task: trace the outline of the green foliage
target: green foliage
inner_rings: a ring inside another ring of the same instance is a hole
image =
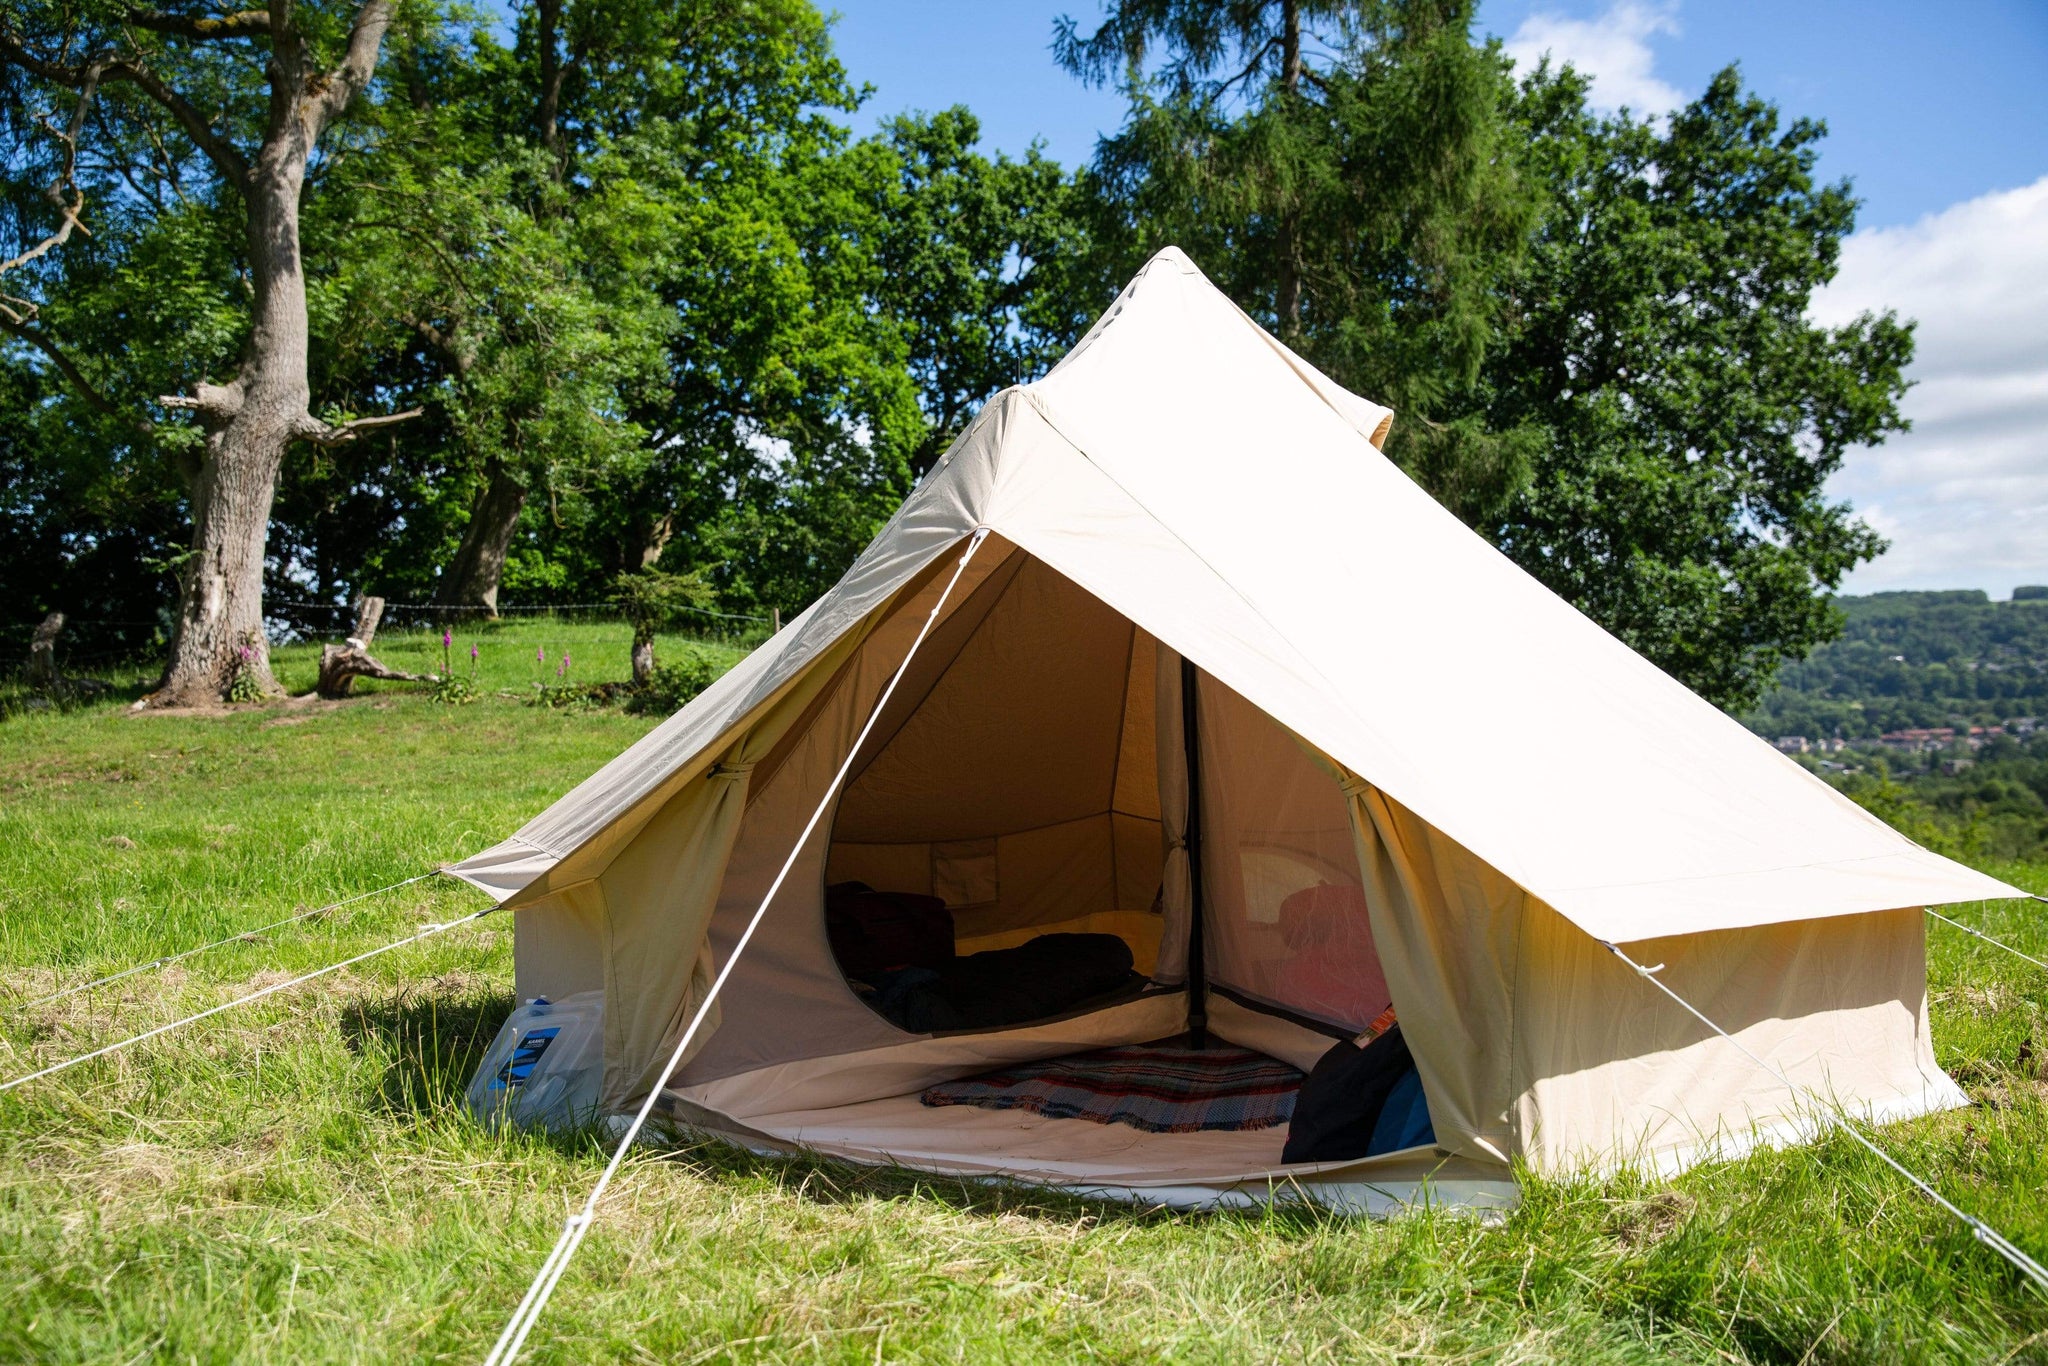
[[[243,704],[260,701],[266,694],[264,672],[256,666],[256,655],[249,645],[240,648],[234,663],[232,675],[224,696],[228,703]]]
[[[1179,241],[1251,313],[1338,380],[1397,409],[1388,453],[1451,509],[1621,638],[1711,700],[1736,709],[1754,703],[1782,661],[1801,657],[1835,630],[1825,595],[1883,542],[1823,489],[1845,452],[1898,431],[1911,328],[1886,314],[1828,330],[1806,320],[1811,294],[1831,277],[1856,206],[1846,187],[1815,179],[1819,123],[1782,118],[1727,70],[1665,123],[1592,114],[1579,75],[1542,68],[1517,87],[1501,51],[1472,41],[1472,8],[1447,0],[1290,4],[1275,0],[1120,0],[1091,34],[1065,24],[1055,48],[1072,71],[1097,81],[1119,75],[1132,104],[1124,129],[1102,144],[1092,175],[1094,255],[1106,285],[1162,244]]]
[[[1992,603],[1983,592],[1898,592],[1834,599],[1843,624],[1841,637],[1781,672],[1778,687],[1745,717],[1758,733],[1856,740],[1913,727],[1993,725],[2025,715],[2048,718],[2048,604],[2031,598]]]
[[[1098,199],[1094,229],[1104,286],[1116,285],[1157,248],[1176,242],[1257,319],[1347,386],[1399,411],[1391,453],[1469,521],[1493,517],[1513,500],[1526,478],[1531,438],[1472,419],[1481,369],[1511,300],[1507,290],[1536,222],[1538,191],[1521,168],[1508,63],[1496,49],[1471,43],[1472,6],[1452,0],[1384,4],[1221,4],[1211,0],[1122,0],[1091,35],[1064,28],[1058,54],[1075,73],[1100,81],[1121,68],[1131,110],[1122,131],[1102,143],[1090,183]],[[1289,33],[1289,12],[1311,29]]]
[[[1912,345],[1910,327],[1887,314],[1829,330],[1807,320],[1811,294],[1831,277],[1856,207],[1846,185],[1820,185],[1813,174],[1823,126],[1807,119],[1783,123],[1775,107],[1743,91],[1732,67],[1665,124],[1590,115],[1578,77],[1539,70],[1525,85],[1520,105],[1529,163],[1551,198],[1511,312],[1515,321],[1486,365],[1492,427],[1541,431],[1527,492],[1488,531],[1520,563],[1647,656],[1721,706],[1752,706],[1782,660],[1801,657],[1836,629],[1825,595],[1851,567],[1880,551],[1883,542],[1823,489],[1847,450],[1903,429],[1898,407]]]
[[[716,681],[729,666],[710,652],[695,647],[686,647],[670,656],[669,662],[655,666],[646,686],[638,690],[630,704],[632,710],[661,715],[672,714]]]
[[[898,117],[885,124],[884,139],[894,173],[876,178],[878,300],[901,324],[927,427],[910,460],[920,476],[943,454],[986,398],[1003,388],[1037,378],[1093,320],[1070,299],[1072,263],[1087,250],[1079,186],[1034,145],[1020,161],[1000,154],[991,159],[976,151],[980,124],[966,108],[957,106],[936,114]]]
[[[1055,55],[1082,78],[1121,84],[1131,116],[1079,177],[1041,155],[985,155],[969,110],[899,118],[856,140],[840,124],[861,102],[809,0],[690,0],[666,7],[569,0],[515,5],[508,26],[437,4],[401,6],[379,83],[336,130],[303,200],[317,401],[336,416],[417,404],[418,421],[288,461],[273,520],[271,585],[293,596],[426,598],[445,585],[495,488],[514,519],[500,587],[525,601],[588,602],[642,569],[698,575],[727,612],[793,611],[826,589],[992,392],[1040,373],[1151,250],[1178,241],[1251,313],[1340,381],[1398,410],[1388,453],[1455,512],[1620,637],[1715,702],[1739,710],[1838,627],[1825,595],[1881,541],[1823,489],[1846,450],[1896,432],[1911,326],[1887,315],[1824,330],[1805,316],[1855,220],[1850,191],[1817,178],[1820,124],[1783,117],[1727,71],[1665,123],[1593,115],[1578,75],[1542,69],[1517,85],[1501,52],[1475,41],[1468,0],[1118,0],[1093,29],[1061,28]],[[239,219],[197,156],[124,88],[108,87],[109,159],[88,166],[94,226],[30,272],[42,327],[84,361],[98,403],[29,349],[0,347],[0,585],[14,601],[99,620],[122,647],[148,648],[186,532],[180,473],[194,432],[150,401],[231,369],[244,327]],[[18,246],[48,223],[51,97],[9,76],[25,100],[0,106],[0,189]],[[238,128],[262,116],[257,74],[201,43],[187,72]]]
[[[1976,860],[1986,855],[1987,836],[1981,815],[1974,810],[1944,811],[1929,803],[1927,784],[1914,782],[1911,786],[1894,780],[1887,760],[1880,756],[1838,778],[1836,785],[1859,805],[1923,847],[1958,858]],[[2037,856],[2048,850],[2046,846],[2018,851]],[[2043,823],[2043,833],[2048,833],[2048,823]],[[2037,798],[2033,805],[2039,810],[2041,805]]]
[[[465,705],[477,701],[481,695],[473,677],[459,674],[437,675],[430,695],[434,702],[446,705]]]
[[[714,595],[710,585],[697,574],[671,574],[656,570],[644,570],[639,573],[621,575],[613,583],[613,599],[633,629],[635,645],[651,644],[657,631],[671,627],[690,614],[689,609],[706,607]]]

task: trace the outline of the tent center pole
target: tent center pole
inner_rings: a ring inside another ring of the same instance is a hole
[[[1185,851],[1188,859],[1190,906],[1187,954],[1187,1032],[1192,1048],[1203,1049],[1207,1044],[1206,977],[1204,922],[1206,905],[1203,888],[1202,830],[1200,797],[1199,738],[1197,719],[1198,671],[1192,661],[1182,655],[1181,666],[1183,736],[1187,785]]]

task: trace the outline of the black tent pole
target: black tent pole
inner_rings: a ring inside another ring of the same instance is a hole
[[[1181,670],[1183,725],[1187,787],[1185,847],[1189,865],[1190,916],[1187,961],[1187,1030],[1192,1048],[1206,1048],[1207,1027],[1206,994],[1207,988],[1204,937],[1205,903],[1202,876],[1199,740],[1197,724],[1197,668],[1191,661],[1182,655]]]

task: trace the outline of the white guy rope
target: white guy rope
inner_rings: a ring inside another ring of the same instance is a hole
[[[1979,939],[1996,946],[2038,967],[2048,970],[2048,963],[1996,938],[1930,908],[1925,908],[1925,913]],[[2036,900],[2048,900],[2037,896]]]
[[[485,1366],[511,1366],[594,1220],[597,1206],[694,1039],[702,1023],[847,774],[908,667],[989,530],[978,527],[941,594],[880,697],[781,868],[710,987],[580,1210],[566,1219],[563,1230],[486,1359]]]
[[[28,1002],[17,1008],[30,1009],[106,985],[146,971],[165,966],[256,935],[324,914],[438,875],[435,870],[313,909],[297,912],[291,916],[173,954],[141,963],[119,972],[61,990]]]
[[[396,941],[261,989],[115,1043],[0,1084],[0,1094],[33,1081],[67,1070],[82,1063],[106,1056],[176,1029],[378,956],[478,919],[500,908],[495,905],[445,923],[431,923]]]
[[[2010,1263],[2043,1290],[2048,1292],[2048,1269],[1980,1219],[1970,1215],[1941,1195],[1932,1185],[1899,1162],[1863,1134],[1847,1118],[1828,1108],[1820,1111],[1827,1120],[1912,1184],[1915,1188],[1968,1227],[1976,1239]],[[1602,946],[1714,1032],[1732,1044],[1742,1054],[1796,1095],[1801,1091],[1783,1072],[1760,1057],[1688,1002],[1655,975],[1664,966],[1646,967],[1636,962],[1614,943],[1600,940]]]

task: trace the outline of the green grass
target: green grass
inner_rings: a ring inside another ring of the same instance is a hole
[[[1382,1224],[1298,1214],[1177,1215],[820,1163],[759,1161],[714,1146],[630,1162],[532,1341],[531,1359],[547,1361],[1906,1361],[2048,1360],[2048,1302],[1859,1149],[1840,1139],[1657,1181],[1529,1182],[1521,1209],[1498,1228],[1432,1214]],[[480,1359],[606,1155],[597,1141],[488,1135],[462,1115],[459,1093],[510,1001],[510,925],[489,919],[0,1098],[0,1360],[147,1361]],[[506,834],[654,723],[614,711],[556,713],[495,695],[529,687],[532,623],[483,637],[487,696],[455,707],[394,687],[342,706],[272,705],[212,716],[128,715],[118,702],[0,723],[0,974],[12,1001],[404,877]],[[1931,931],[1936,1049],[1979,1105],[1882,1130],[1889,1149],[2035,1253],[2048,1256],[2048,976],[1938,924]],[[0,1076],[11,1076],[485,904],[475,893],[437,880],[51,1006],[0,1010]],[[624,628],[556,627],[549,654],[566,644],[594,678],[625,675]],[[2043,953],[2048,925],[2026,904],[1962,908],[1957,916]],[[281,650],[279,673],[305,687],[311,650]],[[2048,889],[2048,867],[2003,867],[2003,876]],[[391,640],[386,660],[419,669],[405,641]]]

